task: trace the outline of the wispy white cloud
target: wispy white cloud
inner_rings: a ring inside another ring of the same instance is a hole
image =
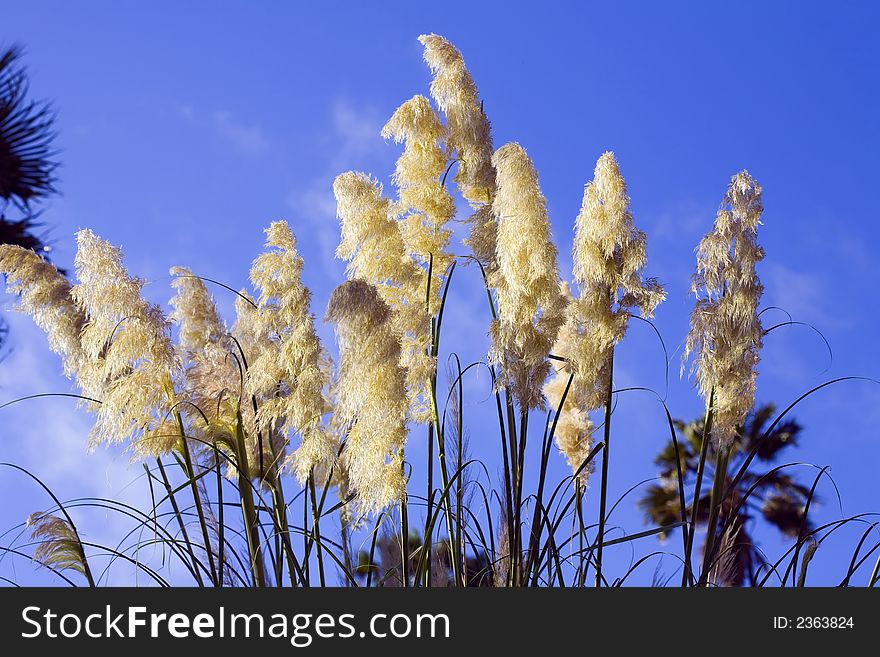
[[[840,233],[831,239],[831,247],[838,252],[843,262],[847,262],[863,272],[869,271],[875,263],[875,258],[870,252],[866,240],[854,235],[845,233]]]
[[[79,498],[105,498],[118,500],[146,510],[150,509],[150,497],[138,467],[131,467],[128,455],[117,449],[98,448],[91,453],[88,449],[88,434],[93,418],[70,398],[41,398],[23,401],[0,409],[0,460],[23,467],[38,477],[63,501]],[[61,363],[48,350],[45,336],[28,317],[15,313],[3,313],[10,326],[10,349],[0,365],[0,403],[38,394],[75,392],[70,381],[61,374]],[[19,525],[33,512],[50,509],[54,503],[39,487],[24,475],[5,468],[0,475],[0,495],[4,500],[0,513],[0,533]],[[71,510],[84,541],[101,545],[115,546],[131,527],[131,521],[122,515],[101,509],[73,506]],[[131,569],[122,566],[115,569],[110,582],[117,584],[132,584],[134,575]],[[17,576],[23,584],[31,580],[30,569],[19,562]]]
[[[767,262],[763,265],[761,274],[766,290],[764,301],[766,305],[778,306],[792,315],[793,319],[814,324],[819,328],[844,328],[851,325],[851,319],[840,314],[840,309],[831,310],[829,300],[834,298],[827,280],[815,273],[797,270],[777,262]]]
[[[697,238],[711,229],[714,216],[712,209],[704,207],[694,201],[681,201],[664,210],[648,221],[651,239],[679,242],[685,238]]]
[[[303,225],[307,225],[310,236],[316,241],[319,252],[316,259],[320,262],[325,274],[332,280],[338,279],[344,267],[334,256],[339,239],[339,230],[335,215],[335,202],[332,192],[332,177],[328,175],[316,180],[304,188],[291,191],[285,199],[285,205],[292,213],[291,225],[295,233],[302,235],[300,231]]]
[[[195,120],[196,116],[196,111],[195,106],[191,103],[180,103],[175,105],[175,110],[179,113],[181,117],[189,121]]]
[[[270,147],[270,142],[259,125],[238,121],[229,111],[215,111],[212,116],[213,125],[221,136],[243,154],[249,156],[258,156],[267,152]]]
[[[335,103],[332,110],[333,127],[335,135],[338,139],[339,149],[335,158],[337,162],[347,159],[351,156],[365,156],[382,147],[383,143],[379,135],[383,125],[376,112],[369,109],[357,108],[349,102],[343,99],[338,99]]]
[[[212,131],[236,150],[240,154],[250,157],[256,157],[266,154],[271,148],[271,142],[259,123],[246,121],[227,110],[219,109],[209,112],[199,108],[194,104],[187,102],[178,102],[171,106],[170,111],[184,121],[206,127]]]
[[[284,203],[293,214],[293,225],[295,232],[298,225],[306,224],[310,233],[317,242],[323,267],[326,274],[336,280],[343,270],[343,265],[333,257],[339,240],[339,227],[336,218],[336,205],[332,189],[333,180],[341,172],[354,168],[363,169],[374,163],[381,154],[387,154],[385,145],[379,134],[382,123],[375,111],[356,107],[344,99],[338,99],[331,107],[329,132],[323,137],[330,143],[325,160],[318,165],[314,176],[289,192]]]

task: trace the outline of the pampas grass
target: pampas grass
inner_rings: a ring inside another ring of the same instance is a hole
[[[144,471],[153,503],[143,510],[110,499],[54,503],[11,532],[3,553],[13,560],[27,555],[67,583],[99,585],[110,568],[130,568],[152,585],[247,586],[550,586],[620,586],[655,553],[647,553],[624,572],[610,573],[603,552],[616,544],[642,548],[651,537],[682,531],[681,549],[663,551],[679,563],[682,586],[711,586],[723,580],[736,537],[721,512],[755,456],[745,454],[736,473],[728,473],[729,449],[753,403],[762,336],[756,263],[764,257],[757,234],[762,210],[760,185],[745,171],[733,176],[713,228],[698,246],[693,291],[698,296],[686,345],[705,406],[704,434],[695,481],[686,483],[680,465],[665,481],[681,513],[666,525],[609,537],[607,519],[620,502],[608,497],[614,399],[614,356],[632,318],[649,322],[666,291],[650,274],[645,234],[638,229],[618,159],[612,152],[600,155],[576,220],[572,272],[560,272],[537,170],[521,143],[494,148],[490,124],[461,53],[442,36],[420,36],[433,77],[429,98],[418,94],[398,107],[381,134],[402,144],[390,196],[369,173],[343,172],[333,185],[342,232],[336,255],[347,262],[347,280],[338,282],[325,313],[314,308],[301,274],[308,265],[287,222],[274,222],[250,272],[251,292],[216,284],[181,266],[171,270],[175,291],[170,315],[141,297],[143,282],[126,271],[122,251],[87,230],[79,232],[74,283],[39,255],[20,247],[0,246],[0,266],[11,292],[42,329],[78,387],[81,405],[96,416],[91,445],[122,444]],[[478,267],[484,282],[491,347],[483,361],[463,365],[451,345],[447,388],[439,389],[438,363],[444,315],[456,267]],[[480,427],[480,437],[497,445],[497,460],[484,463],[468,458],[464,376],[474,368],[489,371],[495,427]],[[790,571],[780,582],[804,585],[809,562],[828,535],[862,516],[798,532],[791,550],[762,566],[769,572]],[[112,547],[83,542],[73,516],[91,507],[125,517],[133,528]],[[844,584],[854,583],[871,565],[869,558],[878,548],[865,533],[845,571]],[[426,434],[425,481],[414,481],[406,445]],[[694,550],[704,484],[710,489],[705,547],[700,564]],[[236,317],[228,324],[215,307],[212,294],[236,294]],[[319,341],[316,314],[335,327],[339,354]],[[471,224],[463,249],[451,240],[456,219]],[[662,401],[675,456],[680,455],[672,413]],[[598,496],[598,516],[590,519],[583,509],[586,496]],[[768,426],[772,429],[820,385],[789,406]],[[553,478],[553,460],[569,463],[565,476]],[[46,489],[35,473],[6,464]],[[717,461],[707,469],[710,435]],[[469,207],[457,218],[456,193]],[[814,498],[815,485],[806,497],[805,519]],[[877,567],[862,583],[877,583]]]

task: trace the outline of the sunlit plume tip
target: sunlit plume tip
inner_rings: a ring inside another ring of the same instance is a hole
[[[539,188],[537,173],[525,151],[519,144],[511,143],[500,148],[492,158],[497,172],[498,191],[493,203],[493,211],[498,221],[497,257],[498,267],[493,283],[497,293],[498,316],[491,326],[492,346],[489,360],[499,367],[498,384],[508,388],[523,407],[534,408],[543,406],[542,387],[550,368],[548,355],[562,323],[566,301],[561,291],[557,265],[557,250],[552,241],[545,200]]]
[[[483,266],[491,272],[495,270],[495,245],[497,224],[490,207],[496,191],[496,172],[492,163],[493,147],[490,124],[480,101],[476,85],[459,51],[442,36],[431,34],[418,37],[424,48],[424,57],[434,75],[430,93],[446,117],[449,144],[459,170],[454,178],[463,195],[473,206],[474,212],[470,219],[471,231],[466,243]]]
[[[713,230],[704,237],[697,248],[697,269],[693,279],[692,290],[697,297],[684,355],[685,360],[693,354],[693,365],[698,387],[713,411],[712,437],[720,447],[729,446],[754,402],[763,331],[758,310],[763,288],[756,273],[756,265],[764,256],[764,252],[757,242],[757,230],[763,210],[761,186],[745,170],[732,177],[722,205],[717,214]]]
[[[303,260],[296,249],[296,240],[286,221],[275,221],[267,230],[267,250],[255,260],[251,269],[251,281],[259,291],[255,321],[257,330],[268,338],[269,342],[250,364],[247,371],[247,390],[258,399],[257,426],[268,436],[279,434],[282,439],[292,433],[302,437],[301,447],[291,455],[289,462],[300,480],[304,481],[315,466],[331,464],[337,449],[321,427],[322,417],[329,409],[325,393],[329,383],[323,361],[325,356],[315,330],[314,319],[310,309],[311,293],[302,283]],[[280,460],[283,446],[279,444],[272,456]]]
[[[646,235],[635,227],[625,182],[613,153],[607,151],[597,161],[593,180],[586,185],[581,210],[577,217],[573,253],[573,274],[579,293],[568,308],[569,339],[567,347],[568,369],[574,374],[573,395],[579,402],[581,409],[588,412],[606,402],[611,381],[609,376],[613,349],[624,337],[631,316],[636,315],[648,320],[665,296],[664,288],[654,279],[644,277],[643,272],[646,265]]]
[[[404,151],[398,160],[393,178],[400,195],[395,207],[406,251],[419,266],[418,275],[411,277],[401,291],[400,303],[391,305],[395,322],[401,337],[401,363],[407,372],[407,387],[413,418],[417,421],[428,421],[431,381],[436,371],[436,360],[430,355],[431,337],[430,318],[436,316],[440,308],[443,284],[452,261],[448,248],[451,232],[449,225],[455,213],[454,201],[443,183],[448,157],[440,143],[447,133],[426,97],[415,96],[397,109],[383,130],[383,136],[405,143]]]
[[[70,294],[88,318],[82,333],[83,362],[76,374],[85,395],[101,402],[96,409],[97,419],[92,431],[92,444],[119,443],[132,439],[135,453],[142,456],[160,454],[174,449],[180,438],[180,429],[174,425],[172,411],[177,402],[174,385],[179,369],[179,363],[169,336],[167,321],[159,307],[144,300],[140,294],[144,282],[129,275],[123,264],[121,251],[87,229],[77,232],[78,248],[74,264],[78,280]]]
[[[70,296],[71,286],[68,280],[50,263],[33,251],[14,245],[0,245],[0,271],[6,276],[8,292],[21,296],[18,309],[30,315],[41,329],[45,331],[48,337],[50,348],[62,358],[65,374],[72,377],[78,371],[83,359],[80,336],[86,321],[85,315]]]

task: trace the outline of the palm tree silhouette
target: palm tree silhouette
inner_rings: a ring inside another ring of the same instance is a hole
[[[52,141],[55,135],[53,125],[55,117],[50,105],[44,101],[35,101],[27,99],[28,83],[25,69],[20,65],[21,47],[13,46],[0,53],[0,200],[3,204],[3,209],[12,204],[27,216],[31,216],[33,203],[55,193],[55,171],[57,164],[53,159]],[[16,233],[14,228],[10,234],[14,238]]]
[[[798,483],[783,469],[777,471],[774,466],[763,472],[748,472],[721,503],[718,527],[730,527],[721,540],[724,547],[714,569],[715,584],[731,586],[754,585],[757,569],[765,561],[752,535],[754,520],[760,518],[785,536],[796,538],[813,529],[804,516],[806,502],[810,495],[810,489]],[[729,490],[734,474],[750,452],[756,450],[755,460],[767,465],[774,464],[784,450],[796,446],[802,428],[794,419],[780,423],[765,437],[768,422],[774,417],[775,408],[771,403],[754,408],[738,432],[738,438],[731,449],[728,472],[725,476],[725,490]],[[662,468],[660,482],[649,486],[638,504],[645,514],[648,521],[660,526],[675,524],[681,519],[680,501],[678,490],[675,446],[671,439],[654,460]],[[675,426],[680,437],[678,457],[686,488],[695,476],[703,439],[703,419],[686,423],[676,419]],[[711,495],[707,492],[700,500],[697,522],[702,525],[708,521]],[[715,461],[715,449],[710,444],[706,462],[708,470]],[[713,481],[714,472],[709,471],[706,480]],[[687,516],[691,515],[692,500],[688,503]]]
[[[54,114],[49,104],[44,101],[35,101],[27,99],[28,83],[25,70],[20,64],[21,48],[14,46],[0,53],[0,243],[17,245],[36,250],[45,250],[44,240],[32,232],[37,228],[35,204],[58,191],[55,187],[57,162],[53,161]],[[20,216],[16,219],[7,218],[6,213],[12,207]]]
[[[25,70],[20,64],[21,48],[14,46],[0,52],[0,244],[12,244],[40,252],[50,250],[44,239],[35,232],[40,226],[35,205],[55,192],[55,171],[57,167],[52,146],[54,135],[54,113],[47,102],[27,99],[28,83]],[[0,345],[7,334],[7,327],[0,317]],[[11,209],[17,218],[9,218],[6,213]]]

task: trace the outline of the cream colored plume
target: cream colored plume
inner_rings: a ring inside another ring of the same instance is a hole
[[[445,129],[427,99],[422,96],[415,96],[398,108],[383,129],[382,136],[405,144],[404,152],[398,160],[393,179],[399,190],[399,200],[394,214],[402,217],[401,230],[406,251],[420,263],[426,266],[432,258],[435,278],[439,281],[449,265],[451,258],[447,251],[451,233],[448,225],[455,213],[454,202],[441,180],[447,166],[448,156],[440,145],[445,135]],[[438,283],[432,295],[432,314],[436,312],[440,296]]]
[[[421,273],[406,251],[398,222],[394,219],[390,200],[382,195],[382,185],[365,174],[351,171],[339,175],[334,182],[333,189],[337,204],[337,215],[341,224],[341,240],[335,256],[348,262],[347,271],[349,278],[360,278],[375,286],[385,302],[396,306],[404,303],[408,290],[417,286]]]
[[[92,446],[102,443],[122,443],[133,438],[133,449],[139,456],[156,455],[173,450],[182,436],[172,416],[177,400],[174,383],[179,373],[179,363],[169,336],[167,321],[158,306],[149,303],[141,297],[142,281],[129,276],[123,264],[121,251],[87,230],[77,232],[78,251],[74,262],[78,281],[70,294],[88,318],[82,332],[83,361],[75,374],[84,394],[101,402],[95,409],[97,418],[91,433]]]
[[[345,446],[342,453],[342,463],[348,474],[350,485],[358,500],[358,507],[366,512],[377,512],[405,496],[405,482],[402,469],[403,449],[406,436],[405,424],[407,409],[405,390],[405,372],[399,364],[400,344],[392,326],[390,310],[373,286],[360,278],[345,282],[336,288],[329,299],[326,320],[335,324],[340,354],[334,414],[334,424],[347,428]]]
[[[41,329],[46,332],[51,349],[62,358],[64,371],[67,376],[75,376],[83,359],[80,337],[87,318],[70,296],[71,285],[55,266],[45,260],[35,252],[15,245],[0,245],[0,271],[7,277],[7,288],[10,293],[20,295],[19,310],[29,314]]]
[[[240,413],[244,419],[248,435],[254,435],[253,409],[251,403],[243,403],[243,363],[236,346],[219,315],[214,302],[204,282],[185,267],[174,267],[169,271],[173,277],[172,285],[177,291],[171,302],[173,310],[168,318],[179,327],[178,352],[184,367],[181,396],[186,400],[178,407],[188,421],[187,434],[196,439],[193,446],[216,446],[229,455],[234,451],[236,427]],[[231,469],[228,474],[238,474]]]
[[[584,398],[588,388],[582,385],[575,385],[569,364],[564,361],[554,361],[551,366],[551,375],[543,389],[551,412],[559,412],[553,439],[582,484],[586,482],[591,471],[589,467],[581,468],[591,451],[594,426],[589,416],[590,400]],[[575,343],[579,338],[574,314],[569,312],[553,347],[553,354],[561,358],[569,358]],[[571,300],[567,284],[563,284],[562,289],[566,298]],[[566,400],[560,408],[564,395]]]
[[[501,386],[509,388],[522,407],[535,408],[543,405],[542,387],[551,366],[547,358],[564,318],[565,299],[561,291],[557,265],[557,250],[552,242],[545,200],[539,188],[537,174],[525,151],[519,144],[512,143],[499,148],[492,160],[497,172],[498,191],[493,203],[493,211],[498,221],[497,257],[498,269],[493,282],[497,292],[498,316],[491,327],[492,343],[490,360],[500,368],[498,381]]]
[[[605,403],[610,383],[609,370],[614,346],[624,338],[630,316],[637,312],[642,318],[651,318],[656,307],[666,296],[662,286],[654,279],[642,277],[646,262],[646,235],[635,227],[625,183],[613,154],[607,151],[597,161],[593,180],[586,185],[581,210],[576,220],[576,231],[573,250],[574,278],[580,294],[571,304],[568,313],[573,332],[569,347],[569,370],[575,374],[575,394],[587,412]]]
[[[258,428],[268,434],[278,431],[283,435],[293,433],[302,436],[302,444],[291,456],[290,462],[299,480],[305,481],[314,467],[333,463],[337,447],[322,425],[322,417],[329,409],[324,392],[329,384],[326,357],[315,331],[314,318],[310,310],[311,293],[302,283],[303,258],[297,252],[295,238],[286,221],[275,221],[267,230],[267,250],[256,259],[251,270],[251,281],[260,293],[257,303],[256,326],[258,332],[268,337],[272,346],[262,350],[249,365],[247,374],[248,390],[260,400],[257,416]]]
[[[448,143],[458,161],[458,172],[454,179],[462,193],[475,210],[470,219],[471,227],[470,237],[466,242],[478,260],[491,272],[495,267],[495,245],[497,224],[491,210],[496,188],[496,173],[492,162],[493,148],[490,124],[483,110],[476,85],[459,52],[452,43],[435,33],[418,37],[424,48],[424,57],[434,75],[430,93],[446,117],[448,132]]]
[[[443,281],[452,261],[448,248],[451,232],[448,226],[455,213],[454,201],[442,182],[449,157],[439,144],[447,133],[426,97],[416,96],[399,107],[382,131],[382,136],[406,143],[404,151],[398,160],[393,179],[399,190],[399,200],[395,207],[402,233],[405,251],[420,265],[419,274],[404,287],[404,303],[392,308],[401,334],[402,357],[401,362],[407,373],[407,387],[414,421],[426,421],[430,418],[429,406],[431,382],[436,370],[436,359],[431,356],[431,320],[440,310]]]
[[[213,300],[204,282],[187,267],[171,267],[169,272],[172,277],[172,287],[177,291],[171,301],[172,311],[169,315],[169,320],[179,326],[178,343],[181,349],[193,353],[203,350],[207,345],[219,342],[227,333]]]
[[[426,385],[435,369],[434,361],[427,352],[430,341],[430,317],[426,305],[426,271],[411,256],[405,245],[400,222],[394,218],[394,208],[389,199],[383,197],[381,185],[365,174],[350,172],[339,175],[334,184],[338,215],[342,226],[342,237],[336,256],[348,261],[347,273],[350,279],[361,279],[376,287],[380,297],[390,306],[392,327],[401,343],[401,363],[405,368],[409,385],[407,389],[414,420],[425,421],[429,416],[426,400]]]
[[[435,76],[431,86],[431,94],[447,118],[450,144],[459,155],[459,171],[455,179],[466,199],[477,203],[491,202],[491,193],[495,186],[492,158],[493,150],[490,125],[479,100],[477,88],[461,54],[450,41],[436,34],[419,36],[419,40],[424,46],[424,58]]]
[[[687,339],[684,358],[694,355],[693,365],[701,393],[711,405],[714,417],[712,436],[718,446],[729,447],[753,404],[756,390],[757,368],[763,335],[758,308],[763,289],[756,273],[756,265],[764,256],[764,251],[757,243],[757,230],[763,210],[761,186],[745,170],[733,177],[715,220],[714,229],[703,238],[697,249],[697,268],[691,288],[698,299],[691,317],[691,329]]]
[[[244,443],[250,478],[264,478],[270,469],[266,466],[281,467],[278,456],[282,454],[287,444],[278,430],[265,434],[257,424],[257,411],[264,400],[253,395],[247,389],[249,366],[277,348],[261,324],[257,302],[246,290],[240,290],[235,300],[236,319],[230,332],[233,340],[224,363],[235,367],[236,384],[235,395],[231,400],[227,412],[218,413],[218,417],[227,418],[229,422],[216,427],[217,435],[222,437],[224,429],[228,430],[230,445],[234,445],[236,432],[240,424],[244,435]],[[230,389],[225,384],[212,389],[209,381],[206,388],[219,400],[226,400]],[[234,476],[239,473],[230,471],[229,475]]]
[[[25,522],[30,531],[31,538],[37,545],[33,555],[33,560],[43,566],[57,571],[72,570],[86,576],[88,572],[88,566],[82,544],[76,530],[67,520],[50,513],[38,512],[30,515]]]

